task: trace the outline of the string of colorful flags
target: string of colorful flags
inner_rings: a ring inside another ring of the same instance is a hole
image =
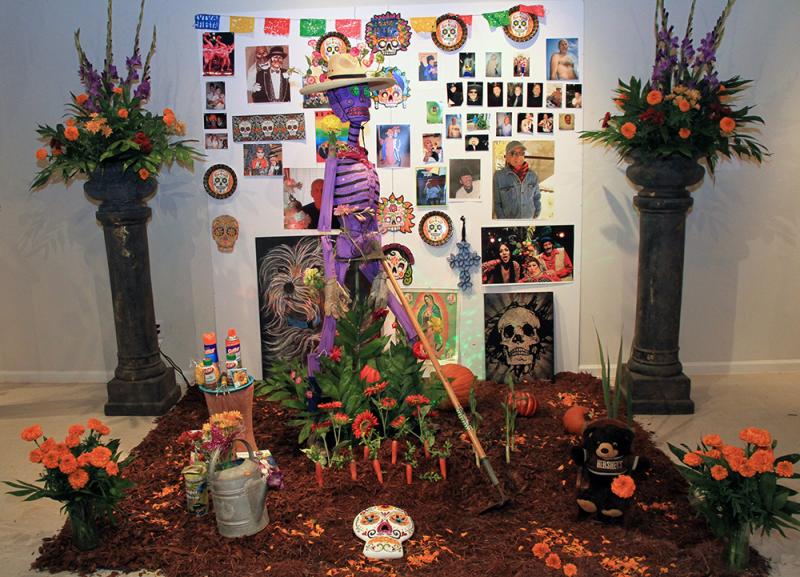
[[[299,36],[304,37],[317,37],[327,33],[327,19],[321,18],[304,18],[300,19],[267,17],[259,20],[263,20],[263,32],[268,35],[279,36],[289,36],[292,22],[299,22]],[[335,31],[349,38],[361,38],[361,19],[335,19],[334,25]],[[240,16],[229,16],[229,32],[246,34],[255,32],[257,17]],[[220,31],[222,16],[218,14],[195,14],[195,29]],[[481,14],[491,28],[507,26],[510,21],[510,10],[500,10]],[[409,21],[412,29],[419,33],[435,32],[437,17],[411,17]],[[543,6],[539,5],[519,5],[515,10],[542,18],[545,13]],[[459,14],[466,25],[471,26],[473,15],[467,15]]]

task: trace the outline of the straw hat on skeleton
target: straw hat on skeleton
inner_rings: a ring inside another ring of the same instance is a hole
[[[329,60],[327,79],[325,82],[307,85],[300,89],[300,93],[304,95],[313,93],[322,92],[342,87],[361,84],[366,84],[372,88],[381,89],[394,85],[397,81],[391,76],[369,76],[367,68],[363,66],[360,60],[349,54],[334,54]]]

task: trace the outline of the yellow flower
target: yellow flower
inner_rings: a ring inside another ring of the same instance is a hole
[[[338,133],[342,129],[343,125],[341,121],[337,116],[333,114],[329,114],[322,119],[319,124],[320,128],[326,133]]]

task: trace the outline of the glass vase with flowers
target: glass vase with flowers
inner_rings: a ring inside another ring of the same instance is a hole
[[[30,461],[44,467],[36,484],[20,481],[5,481],[13,490],[7,492],[13,496],[24,497],[26,501],[49,498],[63,503],[62,510],[68,514],[73,545],[79,550],[89,550],[97,547],[100,539],[99,523],[105,520],[114,523],[114,514],[119,511],[119,504],[134,483],[121,474],[132,459],[131,455],[123,459],[119,449],[119,439],[102,440],[110,433],[109,427],[98,420],[91,418],[85,428],[81,423],[70,426],[65,440],[61,443],[52,437],[45,437],[40,425],[33,425],[23,430],[20,436],[23,440],[34,443],[35,447],[30,453]]]

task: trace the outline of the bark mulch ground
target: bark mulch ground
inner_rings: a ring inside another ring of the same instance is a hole
[[[116,527],[106,529],[100,548],[82,554],[71,547],[68,525],[54,538],[45,539],[33,567],[42,570],[89,573],[100,568],[123,571],[158,570],[167,577],[241,577],[250,575],[355,577],[360,576],[404,576],[498,577],[563,575],[563,570],[549,567],[532,553],[533,544],[546,542],[563,564],[574,563],[578,576],[724,576],[721,545],[695,515],[686,498],[686,485],[664,454],[656,448],[647,432],[637,426],[634,451],[651,459],[652,469],[639,482],[633,502],[621,524],[609,525],[579,515],[574,499],[575,467],[570,461],[569,448],[579,439],[564,432],[561,419],[570,402],[591,406],[602,416],[602,394],[598,380],[587,374],[560,373],[553,383],[540,382],[520,388],[533,391],[540,404],[535,416],[517,419],[518,446],[510,465],[504,461],[502,395],[500,386],[481,382],[478,409],[485,419],[478,433],[496,470],[514,501],[503,510],[480,515],[476,513],[498,495],[478,469],[454,413],[441,411],[436,420],[441,427],[437,443],[449,438],[454,444],[446,481],[430,482],[417,478],[407,487],[402,465],[391,466],[387,446],[383,454],[384,484],[379,486],[368,462],[359,461],[359,479],[354,483],[346,471],[326,471],[323,489],[315,485],[313,464],[297,449],[296,431],[285,424],[288,414],[280,407],[257,397],[254,409],[255,436],[261,448],[270,448],[286,476],[286,490],[269,492],[269,526],[256,536],[230,540],[218,535],[213,512],[200,519],[187,514],[180,471],[186,460],[185,450],[175,442],[181,431],[196,428],[208,417],[204,401],[196,389],[190,390],[133,451],[137,458],[126,473],[137,485],[122,505],[125,514]],[[382,502],[402,507],[415,519],[416,533],[405,545],[405,558],[390,562],[369,562],[361,555],[362,544],[351,531],[352,518],[362,509]],[[753,550],[748,576],[767,576],[769,563]],[[416,475],[438,468],[433,460],[421,459]]]

